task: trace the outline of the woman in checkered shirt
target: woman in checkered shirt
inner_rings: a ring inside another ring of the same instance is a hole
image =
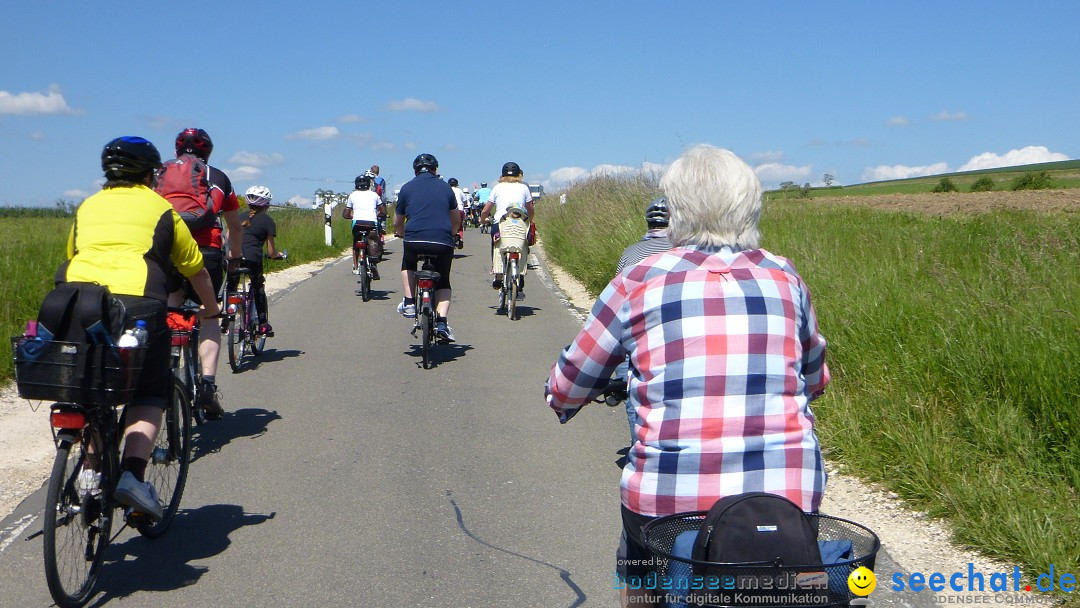
[[[750,166],[729,151],[702,144],[687,151],[667,171],[659,184],[669,202],[671,251],[655,254],[615,277],[599,297],[579,334],[553,367],[546,388],[548,403],[565,423],[603,390],[617,365],[629,354],[629,399],[636,412],[635,436],[621,480],[623,530],[616,571],[622,577],[646,575],[649,567],[633,563],[650,558],[640,539],[640,527],[653,518],[682,512],[707,510],[723,496],[759,490],[785,496],[809,512],[817,511],[824,491],[826,476],[809,402],[822,393],[830,377],[825,362],[825,339],[820,335],[808,288],[790,261],[758,247],[762,186]],[[634,601],[622,590],[624,606]]]

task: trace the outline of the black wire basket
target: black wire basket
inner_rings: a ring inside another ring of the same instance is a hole
[[[125,404],[133,398],[147,349],[143,346],[132,348],[32,339],[19,336],[11,338],[17,387],[20,397],[37,400],[77,403],[82,405],[107,406]]]
[[[876,534],[865,526],[843,519],[820,514],[810,514],[826,564],[808,565],[777,565],[769,563],[746,563],[738,564],[709,562],[673,555],[677,538],[682,546],[701,528],[707,512],[695,512],[662,517],[645,524],[642,531],[643,542],[653,555],[651,580],[643,582],[643,588],[656,590],[669,608],[754,606],[759,607],[807,607],[846,606],[857,597],[849,590],[848,579],[851,572],[861,567],[873,569],[880,542]]]

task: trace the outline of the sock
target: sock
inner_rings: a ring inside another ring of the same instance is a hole
[[[436,316],[436,323],[447,323],[447,317],[441,317],[437,315]]]
[[[206,384],[216,385],[216,375],[204,375],[202,378],[203,383]]]
[[[121,464],[122,471],[130,471],[139,482],[145,482],[145,471],[149,461],[146,459],[131,457],[123,457]]]
[[[406,298],[408,297],[404,298],[404,304],[407,306],[411,305],[415,305],[415,298]]]

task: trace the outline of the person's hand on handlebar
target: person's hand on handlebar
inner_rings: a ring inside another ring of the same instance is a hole
[[[214,318],[220,316],[221,312],[221,308],[216,300],[212,300],[208,303],[204,304],[200,314],[200,318],[207,319]]]

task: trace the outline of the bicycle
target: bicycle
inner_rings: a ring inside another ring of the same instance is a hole
[[[230,280],[235,278],[236,282],[235,290],[228,293],[226,300],[226,313],[228,320],[228,358],[230,367],[234,373],[240,371],[244,356],[250,353],[254,357],[261,353],[265,345],[266,335],[259,332],[258,321],[251,284],[251,269],[244,267],[231,272]]]
[[[121,474],[121,443],[123,439],[123,416],[118,416],[117,408],[132,399],[146,352],[145,345],[128,349],[66,342],[37,342],[38,351],[31,357],[21,338],[12,338],[20,397],[52,401],[49,421],[57,451],[48,481],[43,520],[43,553],[46,582],[54,602],[65,608],[83,606],[93,595],[112,536],[115,509],[124,508],[113,496]],[[186,481],[191,455],[190,400],[174,377],[145,477],[158,491],[160,499],[167,500],[160,520],[127,509],[123,524],[135,527],[141,535],[154,539],[164,533],[177,513]],[[100,381],[89,385],[73,371],[80,356],[95,356],[95,352],[101,355]]]
[[[434,269],[433,262],[435,255],[420,253],[417,257],[422,267],[413,275],[412,290],[416,303],[416,316],[411,335],[415,338],[417,331],[421,332],[422,344],[421,348],[423,369],[430,369],[430,353],[432,341],[437,341],[436,333],[435,312],[433,297],[435,285],[440,279],[440,274]]]
[[[512,207],[499,223],[499,239],[496,250],[498,254],[495,270],[496,274],[502,273],[502,286],[499,293],[497,312],[504,311],[510,320],[518,320],[517,302],[521,297],[520,293],[524,272],[520,264],[527,264],[528,246],[527,241],[529,225],[528,216],[523,209]]]
[[[371,266],[370,255],[368,251],[368,241],[371,231],[377,229],[373,227],[368,229],[364,229],[360,232],[359,237],[354,244],[357,253],[359,276],[358,281],[360,288],[356,293],[361,296],[363,302],[368,302],[371,298],[371,283],[374,279],[374,274]]]

